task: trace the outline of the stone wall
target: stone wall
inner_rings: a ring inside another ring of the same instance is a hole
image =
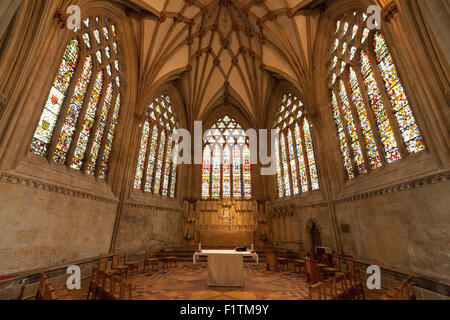
[[[450,186],[448,178],[443,181],[436,183],[430,183],[425,181],[423,186],[395,192],[384,192],[378,195],[365,195],[360,199],[353,199],[349,201],[337,201],[336,206],[336,215],[339,228],[343,224],[348,224],[350,228],[350,233],[339,233],[344,253],[369,261],[434,278],[450,280],[450,276],[448,272],[450,268],[450,254],[448,247],[450,240],[449,190]]]
[[[182,211],[178,210],[153,207],[139,206],[130,204],[126,204],[123,209],[122,213],[117,237],[115,250],[116,252],[137,251],[142,251],[148,249],[158,249],[180,243],[183,239],[182,228]]]
[[[43,268],[68,262],[107,254],[109,250],[117,208],[117,202],[112,199],[90,196],[85,193],[79,193],[55,186],[35,183],[29,180],[2,175],[0,181],[0,257],[0,275],[4,275]]]

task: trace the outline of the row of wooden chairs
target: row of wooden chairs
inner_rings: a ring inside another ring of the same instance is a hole
[[[132,285],[131,281],[122,279],[119,275],[115,275],[107,271],[100,270],[98,265],[93,268],[87,299],[88,300],[132,300]]]
[[[360,269],[357,268],[343,273],[339,273],[334,276],[310,285],[310,289],[309,296],[310,300],[365,300],[365,296],[360,274]]]
[[[382,297],[382,300],[416,300],[416,297],[414,289],[412,282],[412,276],[409,276],[409,277],[405,279],[398,285],[394,288],[385,293]]]

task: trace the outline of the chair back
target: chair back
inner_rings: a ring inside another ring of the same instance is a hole
[[[111,269],[113,269],[119,266],[120,259],[119,255],[114,255],[113,257],[112,255]]]
[[[284,249],[279,249],[278,252],[278,256],[281,258],[286,258],[288,253],[288,251]]]
[[[353,261],[351,261],[347,260],[346,263],[347,272],[348,271],[353,270],[355,269],[355,265]]]
[[[48,283],[48,278],[46,274],[44,272],[40,272],[41,276],[39,285],[37,293],[35,299],[38,300],[43,300],[44,298],[46,286],[47,281]]]
[[[175,251],[175,249],[171,248],[167,248],[165,249],[164,250],[164,256],[167,257],[169,255],[174,253]]]
[[[145,260],[147,260],[149,258],[156,258],[156,251],[154,250],[146,250],[145,253]]]
[[[337,257],[332,257],[332,266],[340,271],[341,269],[340,263],[340,259]]]
[[[108,258],[103,258],[98,260],[98,270],[103,271],[107,270]]]
[[[128,263],[129,261],[130,263],[131,256],[129,252],[128,252],[124,254],[124,264]]]
[[[320,279],[320,275],[319,270],[317,266],[317,261],[309,258],[307,258],[305,262],[307,275],[307,280],[312,284],[318,283]]]
[[[298,252],[300,259],[306,259],[308,256],[308,252],[304,251],[299,251],[299,254]]]

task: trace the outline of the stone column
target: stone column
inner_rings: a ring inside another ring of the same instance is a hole
[[[4,37],[9,26],[16,12],[22,1],[23,0],[2,0],[0,3],[0,41]]]

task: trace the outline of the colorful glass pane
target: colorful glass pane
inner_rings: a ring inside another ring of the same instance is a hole
[[[160,193],[161,185],[162,169],[165,151],[166,141],[166,134],[165,130],[162,130],[160,139],[159,148],[156,165],[153,192],[154,194],[158,194]]]
[[[162,186],[162,194],[163,196],[167,196],[169,192],[169,180],[171,172],[171,163],[172,155],[173,141],[171,136],[169,136],[167,143],[167,147],[165,161],[164,178]]]
[[[82,104],[83,104],[88,84],[90,83],[92,74],[92,57],[88,56],[85,60],[83,67],[68,108],[65,120],[63,124],[53,158],[56,162],[63,163],[66,161],[67,153],[72,141],[73,134],[75,130]]]
[[[116,101],[111,122],[104,149],[104,151],[100,165],[99,177],[105,179],[107,174],[108,168],[108,164],[109,160],[112,150],[112,146],[115,133],[116,127],[118,123],[119,116],[121,103],[121,96],[119,92]]]
[[[225,198],[230,198],[231,196],[231,150],[229,146],[225,146],[224,148],[223,157],[223,169],[222,193],[222,197]]]
[[[379,69],[393,107],[394,113],[398,123],[402,135],[408,151],[408,153],[416,153],[425,149],[424,142],[411,110],[410,106],[403,87],[395,66],[391,55],[388,49],[384,38],[382,34],[377,32],[374,38],[374,50]]]
[[[281,156],[283,167],[283,176],[285,188],[285,196],[291,196],[291,192],[290,181],[288,165],[288,159],[287,155],[285,138],[283,133],[281,133],[280,136],[280,140]]]
[[[209,145],[206,145],[204,149],[203,155],[203,159],[202,180],[202,198],[204,199],[208,199],[210,195],[211,172],[211,150]]]
[[[233,155],[233,197],[239,200],[242,196],[241,175],[241,163],[242,165],[241,156],[241,148],[238,146],[234,146]]]
[[[54,81],[36,129],[30,146],[30,151],[35,154],[42,156],[47,155],[49,145],[58,116],[71,80],[76,66],[78,62],[79,54],[79,43],[77,39],[72,39],[67,46],[59,69]]]
[[[152,132],[152,136],[151,141],[147,164],[147,168],[145,181],[144,192],[152,192],[152,187],[154,175],[155,174],[154,170],[156,162],[156,156],[158,145],[159,130],[157,125],[155,125]]]
[[[354,178],[354,174],[349,151],[348,145],[345,138],[344,129],[337,100],[336,94],[332,91],[332,97],[333,111],[336,125],[340,142],[340,147],[343,158],[345,169],[346,167],[347,174],[350,179]]]
[[[378,128],[384,148],[387,162],[391,163],[401,159],[401,157],[393,131],[385,110],[380,92],[367,54],[362,50],[360,58],[360,64],[362,75],[366,88],[371,106],[374,113]]]
[[[275,153],[277,169],[277,183],[279,196],[280,198],[284,197],[284,189],[285,191],[284,184],[283,175],[281,163],[279,148],[279,140],[278,138],[275,142]]]
[[[359,85],[356,73],[354,69],[350,66],[350,84],[352,91],[352,99],[356,108],[359,118],[361,125],[362,133],[364,137],[368,156],[372,169],[375,169],[381,167],[382,163],[378,152],[374,136],[372,130],[363,98]]]
[[[295,129],[295,138],[297,153],[297,157],[299,165],[299,170],[300,180],[302,188],[302,192],[306,192],[309,191],[308,178],[306,166],[305,162],[305,158],[303,152],[303,148],[302,137],[300,129],[300,127],[297,122]]]
[[[146,121],[145,121],[142,132],[138,157],[138,161],[134,182],[134,188],[135,190],[139,190],[141,189],[143,173],[144,173],[144,165],[146,153],[149,134],[150,130],[150,126],[148,122]]]
[[[95,173],[97,160],[100,150],[104,132],[107,121],[108,116],[112,101],[113,95],[113,89],[112,84],[109,84],[106,91],[105,100],[103,104],[97,126],[97,130],[95,131],[95,135],[93,138],[92,146],[90,156],[89,154],[86,170],[87,174],[94,175]]]
[[[303,128],[304,133],[305,137],[306,149],[307,153],[310,172],[312,190],[317,190],[319,189],[319,185],[318,176],[315,158],[310,127],[308,120],[305,117]]]
[[[174,150],[175,155],[173,160],[172,167],[171,177],[170,186],[170,197],[175,197],[176,187],[177,173],[178,167],[177,163],[178,159],[178,145],[175,145]]]
[[[343,114],[347,125],[347,129],[350,137],[350,141],[351,145],[354,155],[354,159],[360,173],[366,173],[366,169],[362,152],[356,129],[356,127],[350,107],[349,101],[347,95],[345,85],[343,81],[344,80],[340,80],[340,95],[342,103]]]
[[[243,150],[243,180],[244,198],[246,199],[250,199],[252,195],[251,178],[251,174],[250,153],[250,148],[246,145]]]
[[[94,86],[87,109],[85,115],[81,129],[80,134],[77,145],[75,149],[73,161],[71,167],[74,169],[80,170],[82,165],[84,156],[87,146],[90,134],[94,124],[95,118],[96,113],[103,85],[103,73],[101,70],[97,75]]]
[[[292,131],[289,129],[287,134],[288,146],[290,162],[291,174],[293,190],[293,194],[298,194],[300,193],[298,180],[296,159],[294,142],[293,140]]]
[[[216,145],[213,152],[212,167],[212,185],[211,198],[214,199],[219,199],[220,197],[220,190],[221,184],[220,186],[221,178],[221,147],[218,145]]]

